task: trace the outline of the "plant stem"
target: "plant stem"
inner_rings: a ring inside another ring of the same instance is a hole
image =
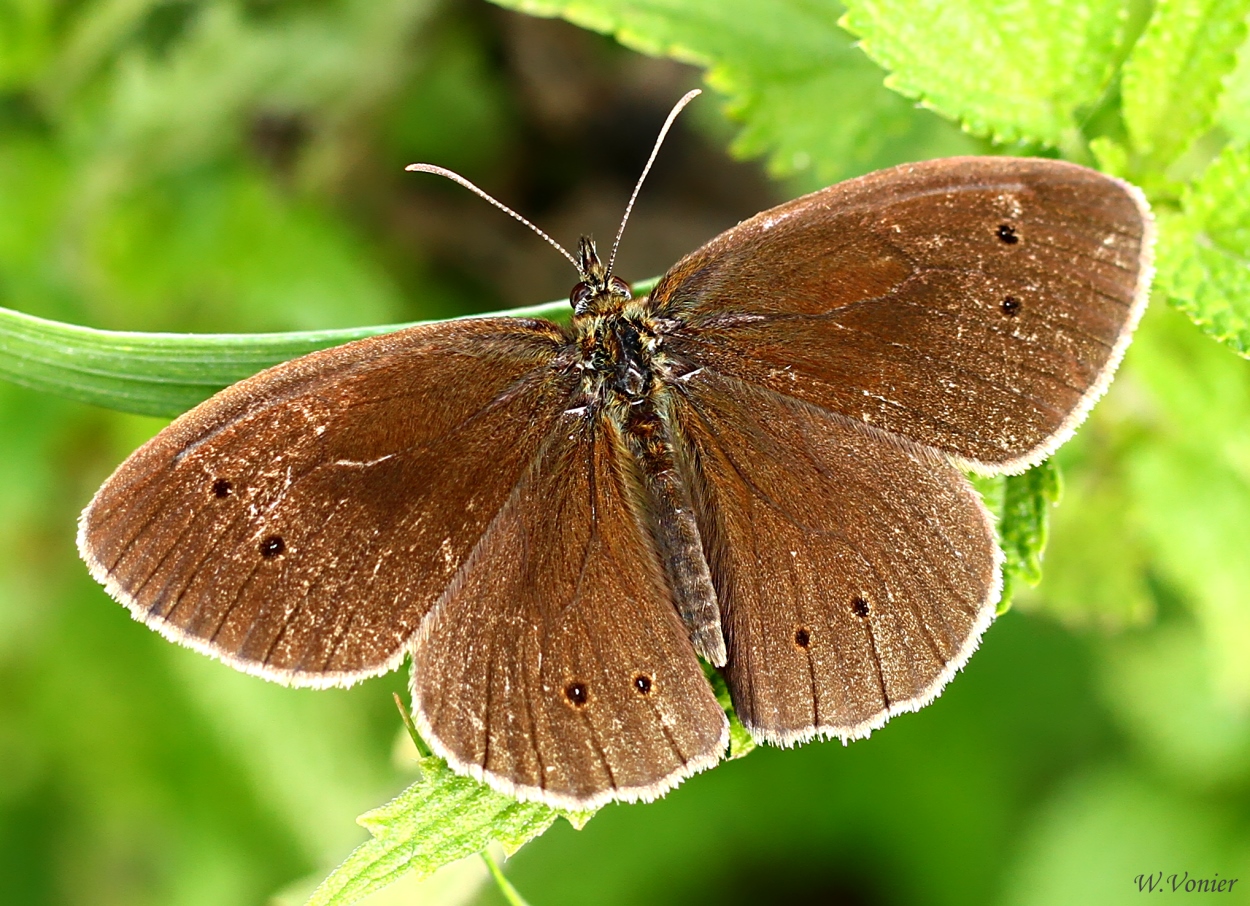
[[[510,906],[530,906],[527,902],[504,875],[498,862],[488,850],[483,850],[480,854],[488,867],[500,891]]]
[[[432,752],[418,733],[410,713],[398,693],[394,693],[393,697],[404,724],[420,756],[424,758],[432,757]]]

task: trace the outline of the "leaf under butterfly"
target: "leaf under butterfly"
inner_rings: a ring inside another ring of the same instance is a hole
[[[372,835],[320,884],[308,901],[308,906],[346,906],[410,873],[424,878],[443,866],[485,850],[492,843],[499,842],[509,854],[545,830],[563,813],[542,804],[519,802],[467,777],[454,773],[440,758],[420,757],[418,762],[422,777],[392,801],[356,819]],[[573,814],[570,819],[577,822],[582,816]]]
[[[1004,553],[1002,593],[997,607],[1000,615],[1010,608],[1014,594],[1020,584],[1036,586],[1042,578],[1041,559],[1047,540],[1050,510],[1059,501],[1062,485],[1060,472],[1052,458],[1019,475],[983,477],[974,477],[972,482],[995,517],[999,543]]]

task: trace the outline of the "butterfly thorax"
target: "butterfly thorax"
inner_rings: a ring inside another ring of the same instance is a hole
[[[650,397],[655,384],[655,365],[661,339],[647,319],[622,313],[575,319],[577,368],[581,373],[582,389],[591,405],[599,409],[617,402],[627,406],[635,406]]]

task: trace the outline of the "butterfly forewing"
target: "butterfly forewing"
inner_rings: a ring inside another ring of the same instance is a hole
[[[516,795],[570,808],[592,808],[614,799],[652,799],[691,773],[716,763],[726,746],[728,723],[703,674],[631,492],[631,465],[613,423],[569,413],[423,628],[413,658],[413,702],[418,725],[448,762]]]
[[[1150,272],[1152,221],[1139,191],[1118,180],[1059,161],[968,157],[899,167],[848,181],[763,213],[718,237],[674,267],[651,294],[653,311],[682,322],[669,343],[672,354],[941,450],[988,471],[1017,471],[1043,458],[1061,442],[1102,392],[1144,307]]]
[[[502,508],[547,436],[570,390],[549,366],[563,341],[558,329],[546,323],[497,318],[417,328],[314,354],[266,371],[219,394],[180,418],[124,463],[98,493],[81,518],[79,545],[94,574],[142,620],[172,638],[220,657],[243,669],[295,684],[330,685],[396,667],[408,639]]]
[[[698,516],[726,629],[729,658],[725,673],[736,711],[750,731],[761,741],[789,744],[820,735],[852,738],[866,734],[893,714],[925,705],[968,657],[993,615],[998,592],[998,553],[989,516],[963,475],[939,455],[774,393],[706,372],[691,380],[677,399],[678,417],[699,469]]]

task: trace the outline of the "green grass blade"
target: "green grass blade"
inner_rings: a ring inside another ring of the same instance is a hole
[[[0,307],[0,378],[37,390],[117,410],[146,415],[174,417],[223,388],[270,366],[320,349],[410,326],[400,324],[317,331],[249,334],[189,334],[106,331],[45,319]],[[565,300],[480,316],[544,317],[558,319],[570,311]],[[640,294],[654,285],[654,280],[636,285]]]

